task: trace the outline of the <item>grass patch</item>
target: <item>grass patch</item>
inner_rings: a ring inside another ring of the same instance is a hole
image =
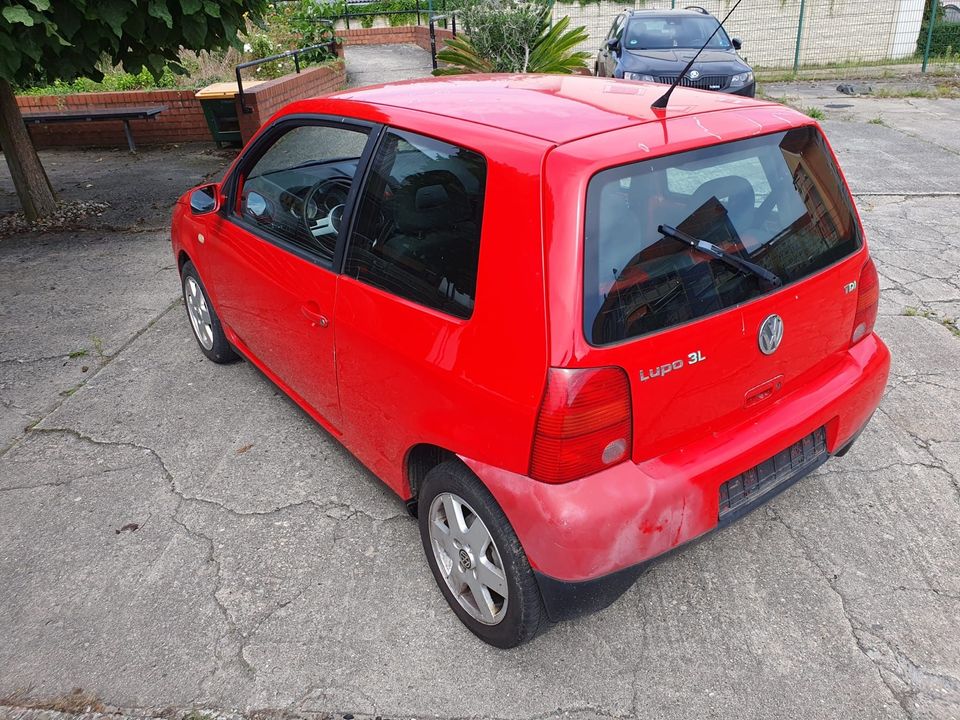
[[[907,306],[902,313],[904,316],[915,317],[921,317],[937,323],[948,329],[954,336],[960,337],[960,327],[958,327],[957,319],[944,316],[938,314],[932,310]]]
[[[182,716],[181,720],[215,720],[215,716],[209,713],[194,709],[188,712]]]
[[[825,115],[822,109],[815,107],[811,106],[803,110],[804,114],[805,114],[814,119],[819,121],[824,119]]]
[[[84,357],[88,355],[88,351],[85,349],[81,349],[70,352],[68,355],[69,359],[74,359]]]
[[[882,126],[886,126],[886,122],[879,116],[868,121],[868,124],[878,125]]]
[[[4,706],[36,710],[47,710],[76,715],[93,712],[103,713],[107,710],[101,700],[91,693],[85,691],[81,688],[74,688],[71,693],[48,699],[37,699],[29,697],[29,691],[16,691],[0,698],[0,707]]]

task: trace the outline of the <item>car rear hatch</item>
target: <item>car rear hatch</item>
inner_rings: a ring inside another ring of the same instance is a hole
[[[554,323],[552,340],[555,364],[586,367],[615,366],[627,371],[633,412],[633,458],[637,463],[755,418],[790,391],[828,372],[850,345],[858,303],[858,282],[866,260],[861,228],[844,181],[823,136],[815,126],[794,127],[792,112],[755,109],[738,114],[720,112],[706,118],[686,117],[632,129],[633,159],[590,167],[581,189],[579,222],[582,233],[580,278],[567,277],[581,289],[577,307],[568,307],[577,327]],[[603,157],[602,135],[547,162],[568,173],[574,158]],[[778,277],[779,286],[734,260],[715,256],[723,252],[759,266]],[[554,245],[547,255],[551,289],[561,270]],[[564,197],[548,197],[547,210],[563,216]],[[671,236],[673,232],[711,245],[698,250]],[[551,292],[551,319],[557,303],[571,305]],[[717,139],[707,146],[702,139],[712,135]]]

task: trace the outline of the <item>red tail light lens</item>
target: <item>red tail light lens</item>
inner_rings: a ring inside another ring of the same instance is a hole
[[[570,369],[551,368],[548,373],[546,392],[540,409],[533,446],[530,476],[542,482],[562,483],[577,479],[623,461],[629,456],[632,445],[632,418],[629,383],[626,373],[620,368]]]
[[[878,312],[879,296],[879,279],[873,260],[869,257],[861,272],[858,284],[858,299],[851,340],[851,344],[857,342],[867,336],[873,331]]]

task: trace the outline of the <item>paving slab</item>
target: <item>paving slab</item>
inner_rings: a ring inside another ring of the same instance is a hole
[[[430,52],[414,44],[390,44],[388,45],[346,45],[344,50],[347,69],[347,82],[349,87],[358,87],[396,81],[421,78],[430,74],[432,67]]]

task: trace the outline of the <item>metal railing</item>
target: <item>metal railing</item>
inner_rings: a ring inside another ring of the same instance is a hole
[[[238,88],[239,103],[243,113],[252,114],[254,109],[246,105],[241,73],[243,69],[291,57],[293,58],[296,73],[300,74],[300,56],[311,52],[324,51],[335,57],[336,53],[336,40],[332,38],[329,42],[318,44],[312,46],[286,51],[282,53],[241,63],[235,66],[235,72]]]
[[[433,70],[438,68],[437,58],[436,33],[435,29],[437,21],[443,20],[445,28],[449,17],[453,37],[457,37],[457,20],[456,22],[457,11],[455,10],[446,15],[434,15],[429,18],[429,28],[430,48]]]

